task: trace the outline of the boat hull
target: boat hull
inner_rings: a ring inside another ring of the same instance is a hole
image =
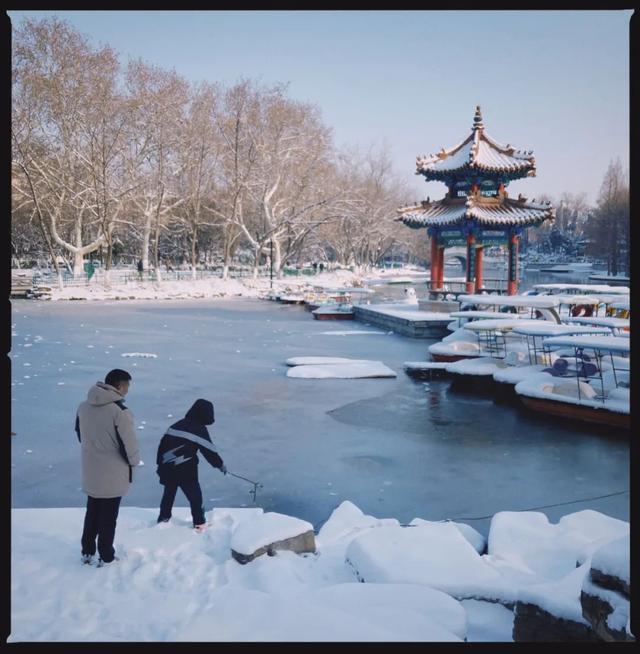
[[[314,313],[313,315],[315,319],[320,320],[353,320],[355,317],[354,313],[342,312],[336,312],[334,313]]]
[[[630,429],[630,416],[627,414],[610,411],[606,409],[598,409],[559,401],[536,398],[520,395],[520,399],[525,406],[532,410],[549,414],[573,420],[579,420],[612,426],[624,429]]]
[[[431,354],[431,359],[435,362],[456,362],[456,361],[480,358],[476,356],[462,355],[451,355],[435,354]]]

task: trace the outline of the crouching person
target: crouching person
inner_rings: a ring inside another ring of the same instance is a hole
[[[212,403],[203,399],[197,399],[187,413],[184,418],[171,425],[166,431],[159,444],[157,455],[157,472],[160,482],[164,487],[158,522],[167,522],[171,519],[173,505],[178,488],[180,488],[189,502],[195,531],[202,532],[206,528],[202,493],[198,478],[198,461],[197,453],[200,452],[209,463],[226,474],[227,471],[222,459],[214,449],[206,426],[214,423],[214,408]]]
[[[128,492],[132,477],[132,467],[141,465],[133,415],[123,402],[129,388],[131,377],[125,370],[115,369],[107,374],[104,382],[98,382],[89,389],[87,400],[80,404],[76,417],[75,429],[81,445],[82,473],[82,487],[88,496],[81,543],[83,563],[91,564],[96,551],[96,537],[99,557],[98,568],[117,560],[113,545],[120,502],[122,497]]]

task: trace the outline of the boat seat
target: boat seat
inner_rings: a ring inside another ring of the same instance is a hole
[[[567,373],[569,365],[567,359],[560,358],[555,360],[551,367],[543,369],[543,372],[547,372],[554,376],[565,376]]]

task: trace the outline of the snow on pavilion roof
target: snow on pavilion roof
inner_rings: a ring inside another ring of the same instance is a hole
[[[464,141],[446,151],[443,147],[437,154],[427,156],[417,157],[417,173],[422,174],[428,179],[441,179],[453,175],[476,173],[495,173],[504,174],[516,178],[528,176],[535,176],[535,159],[530,151],[517,150],[509,144],[505,145],[500,144],[485,133],[479,105],[474,116],[474,124],[470,135]]]
[[[537,225],[548,219],[554,219],[555,213],[550,203],[527,202],[526,198],[520,196],[517,200],[503,196],[485,197],[477,193],[465,198],[445,199],[440,201],[432,202],[427,201],[415,206],[404,207],[397,210],[400,215],[397,219],[409,227],[416,228],[461,224],[468,220],[475,220],[478,224],[489,227]]]

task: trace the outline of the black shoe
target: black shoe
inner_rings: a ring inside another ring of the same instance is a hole
[[[170,521],[170,518],[165,518],[167,519],[162,518],[158,518],[157,521],[157,523],[166,523]]]
[[[112,560],[107,562],[100,559],[99,560],[97,564],[97,567],[104,567],[109,566],[117,561],[119,561],[119,557],[115,556]]]

